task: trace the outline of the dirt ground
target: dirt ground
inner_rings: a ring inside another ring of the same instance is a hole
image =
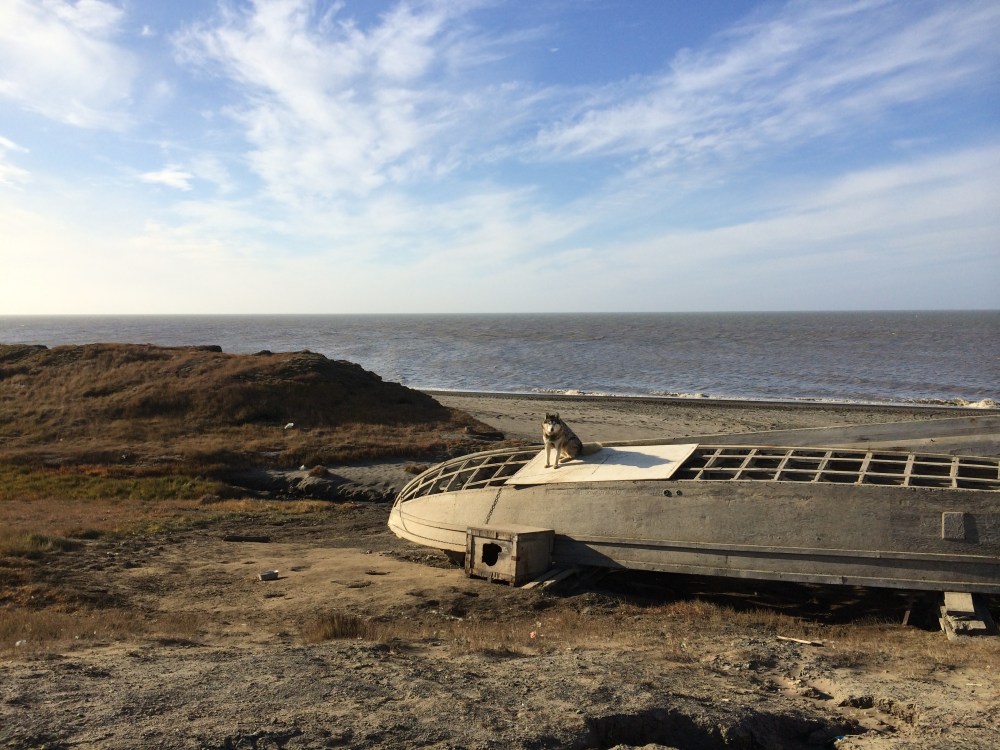
[[[65,643],[0,643],[0,748],[608,748],[620,746],[694,748],[983,748],[1000,746],[1000,646],[994,638],[952,643],[932,628],[934,600],[914,602],[909,625],[900,624],[910,602],[902,593],[837,587],[767,584],[632,573],[586,575],[540,593],[468,578],[439,553],[398,540],[386,528],[390,499],[408,476],[402,462],[330,468],[383,501],[341,503],[304,514],[119,540],[97,540],[53,558],[47,575],[140,627],[80,633]],[[931,411],[742,409],[732,413],[699,407],[634,409],[617,404],[578,415],[581,429],[605,440],[663,430],[692,434],[930,418]],[[514,436],[532,437],[537,415],[553,404],[520,399],[481,399],[440,397]],[[333,640],[313,641],[313,625],[339,619],[347,623]],[[277,580],[260,581],[258,575],[276,569]],[[362,622],[360,637],[349,629]]]

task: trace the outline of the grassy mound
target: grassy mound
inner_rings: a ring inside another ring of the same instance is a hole
[[[320,511],[305,501],[250,501],[238,478],[248,469],[311,466],[393,457],[424,460],[479,448],[466,430],[490,429],[463,413],[443,407],[430,396],[381,379],[357,365],[308,352],[244,355],[225,354],[217,347],[166,348],[148,345],[97,344],[59,347],[0,345],[0,582],[0,632],[44,631],[51,609],[105,607],[113,603],[103,594],[92,596],[53,570],[52,559],[72,558],[85,541],[112,535],[153,534],[246,518],[248,523]]]
[[[218,347],[162,347],[149,345],[93,344],[55,347],[0,344],[0,462],[15,463],[126,465],[160,473],[171,465],[184,465],[184,472],[262,465],[277,466],[350,461],[388,456],[423,454],[446,450],[461,440],[462,428],[477,425],[471,417],[442,406],[430,396],[382,379],[357,365],[308,352],[237,355],[223,353]]]

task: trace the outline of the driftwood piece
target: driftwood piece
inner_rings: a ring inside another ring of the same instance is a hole
[[[825,645],[824,642],[808,640],[778,635],[776,635],[777,640],[792,642],[807,645],[821,647]]]

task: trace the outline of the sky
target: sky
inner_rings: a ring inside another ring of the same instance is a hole
[[[221,0],[0,0],[0,314],[145,314],[404,313],[970,309],[1000,309],[1000,4],[993,0],[818,0],[811,2],[731,0]]]

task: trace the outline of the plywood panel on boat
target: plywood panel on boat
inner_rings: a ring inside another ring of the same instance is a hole
[[[591,454],[560,464],[558,469],[545,466],[546,460],[544,449],[515,474],[506,480],[506,484],[519,486],[549,484],[651,480],[669,479],[697,448],[697,444],[682,444],[664,445],[655,445],[620,447],[605,447]]]

